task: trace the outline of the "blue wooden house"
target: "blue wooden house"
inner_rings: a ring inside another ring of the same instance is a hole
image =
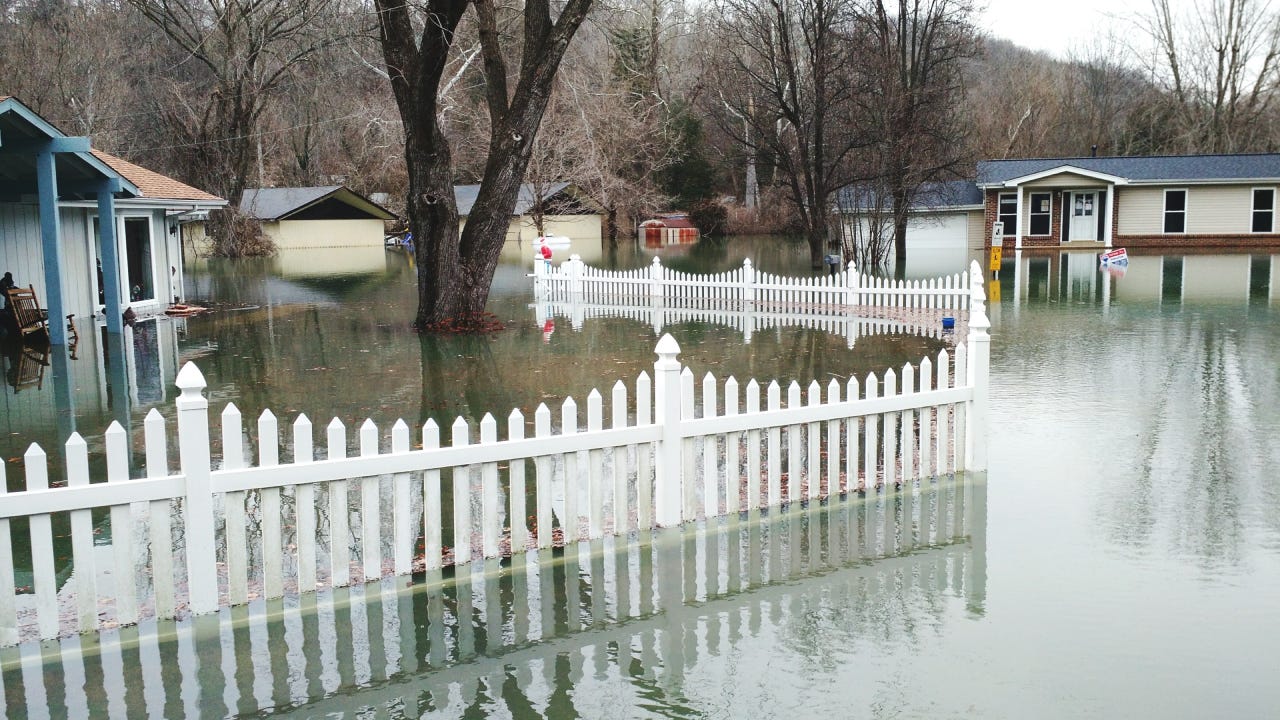
[[[109,332],[121,332],[121,314],[130,307],[139,315],[159,312],[185,295],[178,225],[184,218],[226,205],[225,200],[92,148],[88,138],[67,136],[16,98],[0,95],[0,272],[11,272],[18,286],[32,285],[52,318],[90,318],[104,313]],[[50,322],[50,340],[55,344],[66,343],[65,322]],[[101,223],[101,217],[112,217],[113,222]]]

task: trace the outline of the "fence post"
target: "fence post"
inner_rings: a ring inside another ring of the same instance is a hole
[[[203,614],[216,611],[218,603],[218,593],[213,506],[213,495],[211,486],[210,448],[208,400],[202,395],[207,383],[194,363],[187,362],[174,380],[180,394],[176,401],[180,467],[186,481],[184,512],[188,583],[190,607],[193,614]]]
[[[657,467],[654,498],[655,512],[655,524],[660,527],[671,527],[681,524],[681,513],[682,483],[687,480],[681,477],[681,454],[682,444],[679,425],[681,418],[680,380],[681,364],[677,358],[680,351],[679,345],[669,333],[660,339],[655,351],[659,358],[655,363],[656,412],[655,419],[661,428],[661,437],[657,450]]]
[[[755,276],[755,271],[751,260],[748,257],[743,263],[742,311],[747,312],[753,310],[756,299]]]
[[[652,261],[650,268],[651,285],[650,288],[650,295],[656,297],[662,297],[664,293],[663,291],[664,269],[661,263],[660,258],[655,256]]]
[[[986,471],[986,427],[989,401],[990,323],[986,313],[982,271],[975,260],[970,267],[970,309],[968,327],[968,355],[967,380],[973,390],[973,398],[970,402],[967,414],[966,451],[966,467],[973,471]]]
[[[570,278],[570,292],[576,296],[580,296],[583,292],[582,269],[583,264],[579,255],[573,254],[569,259],[571,277]]]
[[[859,279],[857,270],[854,261],[851,260],[847,265],[846,270],[846,306],[851,308],[856,305],[860,304],[858,296],[859,290]]]

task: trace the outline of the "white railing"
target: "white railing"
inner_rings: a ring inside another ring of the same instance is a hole
[[[748,258],[741,268],[715,274],[694,274],[666,268],[656,256],[648,268],[617,271],[586,266],[577,255],[573,255],[558,267],[536,259],[534,263],[535,287],[539,297],[554,301],[575,297],[588,303],[606,300],[610,303],[648,304],[657,296],[668,307],[710,307],[778,311],[794,313],[860,307],[968,310],[973,274],[960,273],[929,280],[893,280],[859,272],[852,261],[839,273],[806,277],[780,276],[756,270]]]
[[[6,494],[0,504],[0,644],[131,623],[146,615],[203,614],[256,597],[272,598],[505,554],[764,508],[973,469],[984,470],[989,340],[981,282],[973,282],[967,346],[867,378],[819,384],[781,386],[705,375],[696,390],[693,371],[678,362],[679,346],[667,335],[658,344],[653,378],[642,372],[630,390],[620,380],[611,389],[607,416],[602,394],[594,389],[586,397],[585,428],[575,399],[563,400],[556,428],[550,407],[539,405],[528,437],[525,416],[513,410],[501,441],[496,418],[486,413],[476,432],[463,417],[453,422],[446,445],[434,420],[422,426],[420,449],[412,449],[409,426],[398,420],[387,437],[368,419],[359,427],[359,455],[347,458],[347,429],[336,418],[327,425],[324,453],[314,452],[312,422],[302,415],[292,424],[292,460],[283,463],[277,417],[267,409],[257,420],[257,465],[250,466],[241,412],[229,403],[221,413],[221,463],[215,467],[204,378],[191,362],[177,376],[177,433],[171,437],[162,414],[153,409],[144,420],[145,478],[129,478],[127,433],[116,423],[106,432],[106,482],[91,482],[86,441],[76,433],[66,443],[67,486],[50,489],[45,450],[33,444],[26,454],[26,491]],[[32,593],[16,596],[10,520],[28,518]],[[73,580],[59,590],[51,518],[69,512]],[[109,508],[110,551],[95,548],[94,508]],[[177,470],[170,464],[169,447],[178,449]],[[421,535],[424,553],[414,553]]]

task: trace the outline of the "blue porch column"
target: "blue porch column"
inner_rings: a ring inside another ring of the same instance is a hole
[[[48,327],[51,345],[66,345],[66,325],[63,301],[61,270],[63,264],[55,161],[55,152],[50,148],[39,152],[36,156],[39,205],[45,285],[45,301],[49,316]]]
[[[112,185],[119,183],[103,183],[98,193],[99,235],[100,239],[106,322],[109,333],[123,333],[123,325],[121,305],[122,289],[120,283],[120,266],[117,250],[114,193]]]

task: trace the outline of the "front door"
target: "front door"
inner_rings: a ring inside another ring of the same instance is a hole
[[[1096,213],[1101,212],[1098,204],[1099,194],[1096,190],[1085,192],[1073,192],[1071,202],[1069,236],[1070,240],[1093,241],[1098,241],[1098,219]]]

